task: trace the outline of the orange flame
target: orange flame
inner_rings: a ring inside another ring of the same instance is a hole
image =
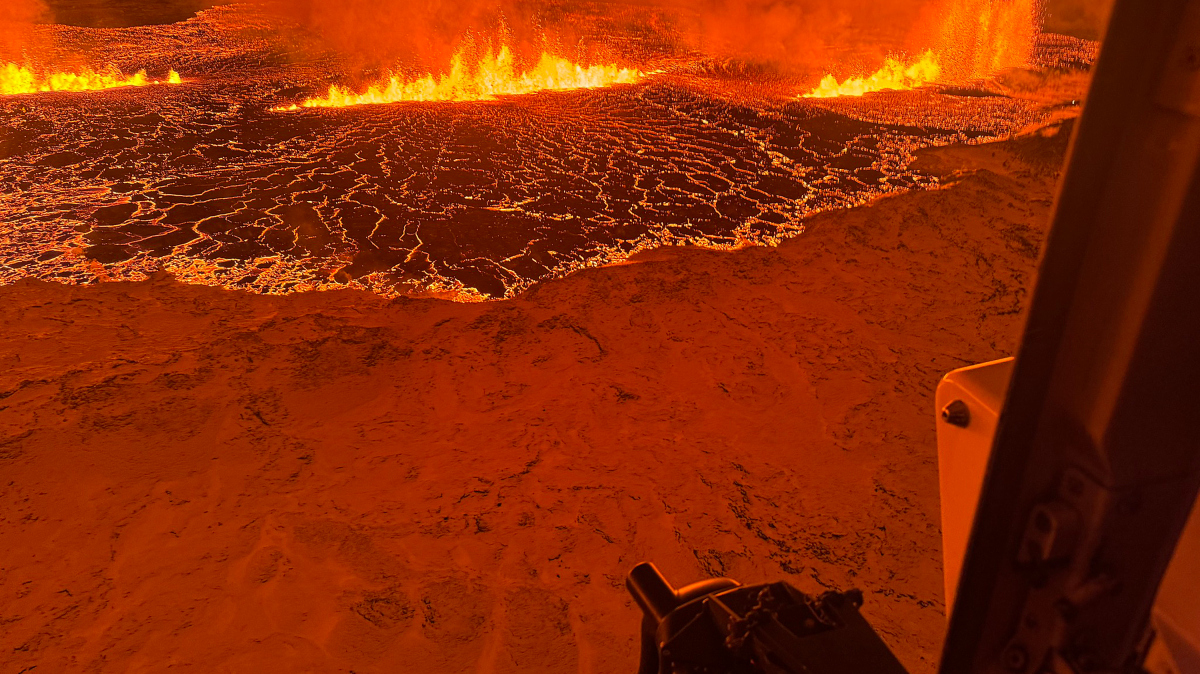
[[[1039,0],[943,0],[935,6],[941,17],[940,28],[934,42],[936,48],[925,51],[915,62],[905,63],[895,58],[888,58],[880,70],[867,77],[851,78],[839,83],[834,75],[828,75],[804,98],[825,98],[841,96],[860,96],[874,91],[912,89],[934,82],[990,78],[1003,69],[1028,65],[1039,21]]]
[[[26,67],[19,66],[13,63],[6,63],[0,70],[0,94],[6,95],[64,91],[86,91],[135,86],[144,86],[162,84],[178,84],[182,81],[178,73],[171,69],[166,80],[150,80],[145,70],[141,70],[130,76],[126,76],[114,69],[104,72],[94,71],[86,68],[78,72],[57,72],[41,75]]]
[[[507,46],[502,46],[498,53],[490,51],[483,56],[473,70],[467,68],[462,50],[452,58],[449,73],[436,78],[431,74],[419,79],[406,81],[397,76],[371,86],[364,93],[354,93],[348,88],[331,84],[326,97],[308,99],[299,104],[273,108],[277,111],[290,111],[302,108],[335,107],[415,101],[471,101],[492,100],[500,96],[519,95],[545,90],[568,90],[637,83],[645,74],[635,69],[596,65],[585,67],[546,53],[533,69],[518,74],[513,54]]]
[[[937,80],[941,74],[941,67],[937,55],[932,51],[927,51],[917,60],[908,65],[893,57],[887,58],[883,67],[868,77],[850,78],[840,82],[831,74],[824,77],[818,86],[809,93],[804,95],[805,98],[828,98],[842,96],[861,96],[867,93],[888,90],[903,90],[912,89]]]

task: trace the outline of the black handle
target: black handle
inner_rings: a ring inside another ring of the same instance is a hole
[[[667,580],[652,563],[646,562],[638,565],[629,573],[626,585],[635,600],[647,615],[653,616],[656,622],[660,621],[678,607],[679,603],[678,596]]]

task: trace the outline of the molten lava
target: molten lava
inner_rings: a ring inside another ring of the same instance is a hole
[[[937,55],[931,51],[926,51],[921,57],[912,63],[906,64],[896,58],[888,58],[881,69],[866,77],[849,78],[841,82],[831,74],[824,77],[818,86],[809,93],[804,95],[805,98],[828,98],[842,96],[861,96],[867,93],[888,90],[906,90],[916,88],[939,79],[942,71]]]
[[[990,78],[1000,70],[1028,65],[1034,46],[1034,38],[1039,32],[1039,0],[944,0],[935,6],[941,15],[939,32],[933,40],[934,48],[928,49],[914,62],[906,63],[896,58],[888,58],[882,68],[870,76],[853,78],[840,82],[832,75],[826,75],[817,87],[803,97],[808,98],[829,98],[841,96],[859,96],[876,91],[913,89],[932,82],[956,82]]]
[[[346,87],[331,85],[324,98],[309,98],[298,105],[280,106],[274,110],[286,111],[318,107],[341,107],[409,101],[469,101],[492,100],[500,96],[519,95],[545,90],[568,90],[637,83],[645,74],[635,69],[597,65],[585,67],[546,52],[532,70],[518,73],[513,53],[506,45],[497,52],[489,51],[479,60],[474,69],[468,67],[462,50],[452,58],[450,72],[439,77],[430,75],[414,80],[405,80],[397,76],[371,86],[364,93],[355,93]]]
[[[1040,33],[1040,3],[1036,0],[956,0],[944,5],[936,50],[942,58],[943,66],[952,79],[960,80],[989,78],[1002,69],[1027,66],[1034,48],[1035,36]]]
[[[115,69],[100,72],[85,68],[77,72],[56,72],[45,74],[39,74],[28,68],[9,63],[0,68],[0,94],[6,95],[64,91],[86,91],[110,89],[120,87],[143,86],[162,84],[180,84],[182,78],[172,69],[165,80],[150,80],[145,70],[141,70],[130,76],[124,75]]]

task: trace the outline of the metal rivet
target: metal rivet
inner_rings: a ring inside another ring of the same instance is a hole
[[[966,403],[961,400],[955,400],[947,405],[941,412],[943,420],[952,425],[965,428],[970,424],[970,412]]]

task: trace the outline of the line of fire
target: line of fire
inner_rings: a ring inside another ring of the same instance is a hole
[[[1200,674],[1200,0],[4,0],[0,16],[0,672],[691,674]]]

